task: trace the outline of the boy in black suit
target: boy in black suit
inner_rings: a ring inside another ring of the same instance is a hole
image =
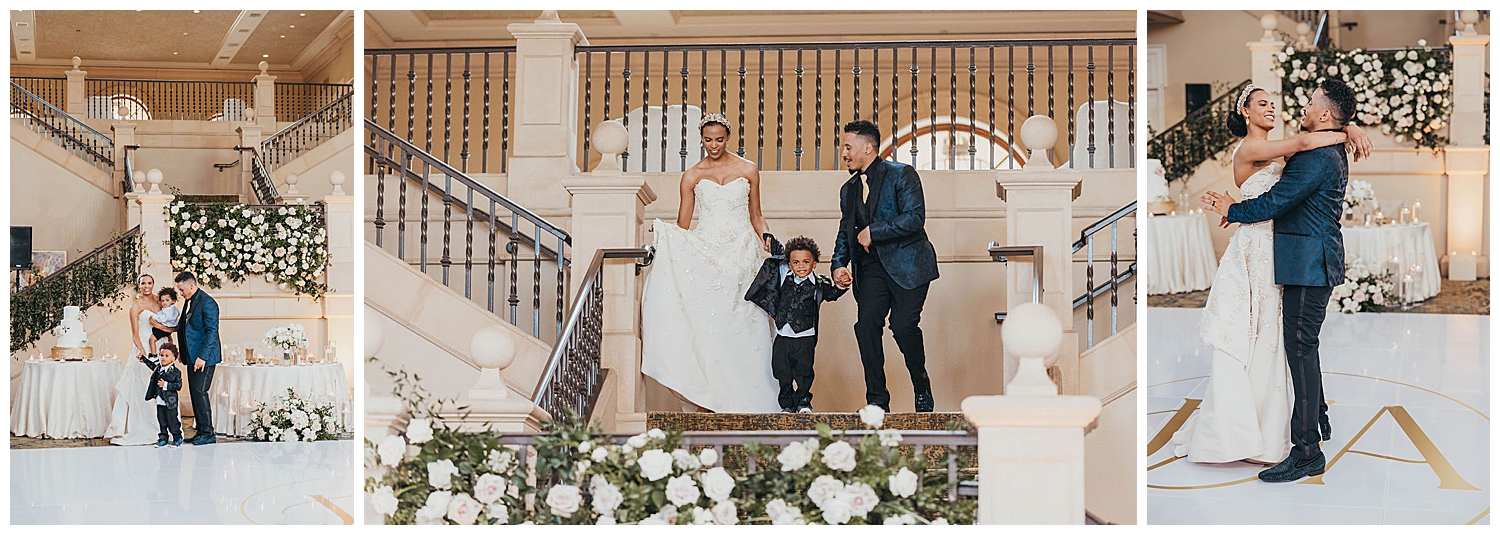
[[[827,276],[813,274],[819,258],[819,249],[813,240],[801,236],[791,239],[784,247],[767,233],[766,237],[771,243],[773,256],[765,260],[745,297],[770,314],[777,332],[772,349],[772,371],[780,386],[778,401],[784,412],[812,413],[810,387],[814,377],[814,356],[817,339],[816,329],[822,302],[835,300],[848,290],[848,286],[835,286]]]
[[[145,356],[138,357],[141,362],[153,370],[145,400],[157,400],[157,416],[159,427],[157,447],[172,446],[180,446],[183,441],[183,433],[181,427],[181,419],[178,412],[178,393],[182,385],[181,372],[174,365],[177,358],[177,348],[173,343],[163,343],[159,350],[159,362],[155,362]]]

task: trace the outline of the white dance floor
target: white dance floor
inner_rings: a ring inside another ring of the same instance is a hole
[[[1331,465],[1319,482],[1311,478],[1295,483],[1262,483],[1254,477],[1263,466],[1249,463],[1199,464],[1172,457],[1171,428],[1204,393],[1211,349],[1197,336],[1201,309],[1153,308],[1148,311],[1148,523],[1157,524],[1489,524],[1489,316],[1411,314],[1330,314],[1324,326],[1320,354],[1333,437],[1321,446]]]
[[[11,524],[352,524],[352,515],[360,510],[354,496],[354,447],[351,440],[304,443],[241,443],[155,448],[151,446],[55,448],[11,451]]]

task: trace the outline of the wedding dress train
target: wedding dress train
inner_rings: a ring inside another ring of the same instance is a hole
[[[156,444],[158,437],[159,427],[156,417],[156,402],[145,398],[152,371],[138,362],[137,357],[140,353],[133,345],[130,357],[121,363],[124,367],[114,387],[115,393],[110,422],[104,437],[110,438],[111,444],[126,446]],[[150,347],[152,310],[142,310],[136,319],[142,347]],[[165,338],[157,344],[166,343]]]
[[[1208,386],[1195,418],[1190,419],[1173,437],[1176,456],[1203,463],[1219,463],[1246,460],[1277,464],[1290,453],[1290,419],[1293,393],[1283,346],[1281,300],[1281,288],[1275,283],[1272,221],[1243,225],[1232,236],[1220,262],[1200,324],[1200,335],[1213,349]],[[1244,201],[1262,195],[1279,180],[1283,164],[1273,162],[1248,178],[1240,188]]]
[[[723,185],[704,179],[693,187],[698,225],[688,231],[659,219],[652,221],[656,252],[644,284],[642,303],[643,372],[698,406],[718,412],[779,412],[778,386],[772,375],[770,361],[773,333],[769,319],[762,310],[743,298],[764,258],[760,241],[749,223],[749,179],[738,178]]]

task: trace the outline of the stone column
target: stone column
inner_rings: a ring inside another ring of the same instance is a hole
[[[65,71],[66,80],[66,100],[63,111],[81,120],[86,117],[86,89],[85,85],[86,71],[80,70],[81,62],[80,57],[74,56],[72,60],[73,69]]]
[[[1042,245],[1043,301],[1060,319],[1064,340],[1060,351],[1058,384],[1064,393],[1072,394],[1080,392],[1077,334],[1073,327],[1072,248],[1073,239],[1071,202],[1081,193],[1082,170],[1055,167],[1044,150],[1053,147],[1057,137],[1057,127],[1051,118],[1038,115],[1030,118],[1022,125],[1020,136],[1023,145],[1031,150],[1023,169],[997,171],[997,193],[1006,205],[1006,245],[1019,246]],[[1017,259],[1006,269],[1007,309],[1032,301],[1034,275],[1030,259]]]
[[[1444,150],[1447,175],[1448,224],[1447,251],[1464,254],[1478,252],[1481,265],[1488,264],[1488,225],[1477,224],[1485,221],[1486,196],[1478,194],[1487,191],[1490,151],[1483,139],[1487,127],[1484,107],[1485,91],[1484,84],[1489,36],[1478,34],[1473,26],[1478,20],[1478,11],[1466,10],[1459,14],[1460,35],[1449,37],[1453,50],[1453,66],[1452,87],[1453,109],[1449,125],[1451,145]]]
[[[127,146],[135,145],[134,134],[137,125],[133,122],[116,122],[111,125],[115,150],[110,156],[115,164],[112,176],[114,183],[122,184],[121,188],[123,191],[123,182],[125,174]]]
[[[527,397],[511,391],[503,377],[504,372],[514,361],[516,350],[513,335],[499,327],[491,326],[478,330],[471,339],[470,354],[480,369],[479,379],[475,385],[460,396],[459,404],[468,408],[463,411],[450,411],[440,415],[445,422],[457,422],[463,419],[459,429],[474,431],[490,429],[503,433],[536,433],[541,431],[541,423],[549,418],[548,414]]]
[[[509,24],[507,29],[517,41],[513,129],[506,196],[533,210],[567,209],[568,194],[556,185],[562,178],[579,172],[575,152],[580,144],[577,130],[579,69],[575,52],[576,45],[588,44],[578,25],[558,21],[555,11],[544,11],[541,17],[532,23]]]
[[[598,250],[608,248],[633,248],[642,246],[640,231],[644,218],[644,208],[657,198],[643,176],[626,174],[620,171],[616,157],[625,150],[628,138],[625,128],[618,123],[606,121],[599,124],[591,141],[604,156],[599,165],[589,174],[565,178],[562,185],[571,196],[572,222],[573,294],[584,280],[586,270]],[[608,432],[644,432],[645,419],[640,361],[641,348],[639,299],[642,279],[636,275],[633,261],[612,261],[605,264],[603,271],[604,307],[601,350],[602,366],[610,370],[607,381],[614,385],[615,407],[600,407],[605,411],[613,411],[615,427]]]
[[[1275,13],[1269,13],[1261,17],[1260,24],[1265,33],[1261,40],[1246,43],[1251,53],[1251,83],[1268,91],[1281,110],[1281,75],[1274,65],[1275,55],[1287,48],[1286,44],[1276,40],[1274,33],[1278,22]],[[1269,139],[1280,139],[1284,137],[1285,129],[1284,121],[1277,120]]]
[[[1485,128],[1484,101],[1484,77],[1486,70],[1486,51],[1490,36],[1477,34],[1471,25],[1459,35],[1449,37],[1453,50],[1453,75],[1452,80],[1453,112],[1451,117],[1450,138],[1455,146],[1482,146]],[[1463,11],[1460,18],[1467,23],[1467,17],[1478,18],[1476,11]]]
[[[136,197],[140,208],[139,220],[141,227],[141,236],[144,253],[141,272],[152,276],[160,287],[166,281],[171,281],[175,273],[171,263],[171,252],[167,243],[170,237],[168,205],[173,201],[172,195],[163,193],[160,187],[163,177],[159,169],[152,169],[147,172],[147,181],[150,189]]]
[[[268,62],[262,61],[259,65],[261,73],[251,79],[256,85],[254,96],[255,100],[253,104],[255,111],[255,117],[246,117],[246,120],[257,124],[266,132],[275,132],[277,128],[275,105],[275,81],[277,77],[267,74]]]
[[[355,290],[355,257],[362,249],[356,238],[355,197],[340,190],[345,178],[341,172],[335,170],[329,180],[335,185],[335,190],[323,199],[326,206],[326,225],[328,232],[328,247],[332,263],[327,274],[327,281],[331,289],[340,294],[353,295]]]
[[[241,178],[238,185],[238,189],[235,193],[239,195],[242,202],[255,203],[254,193],[251,183],[253,176],[253,169],[254,163],[253,158],[248,151],[241,151],[240,168]],[[240,136],[239,147],[258,150],[262,139],[263,128],[253,122],[248,122],[235,130]]]

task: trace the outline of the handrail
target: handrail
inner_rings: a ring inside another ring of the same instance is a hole
[[[444,162],[367,118],[363,119],[366,130],[394,145],[400,147],[404,153],[421,161],[483,196],[533,224],[537,227],[561,239],[567,245],[572,246],[570,235],[559,227],[486,186],[476,181]],[[365,149],[367,155],[378,158],[387,158],[372,147],[367,145]],[[554,256],[571,265],[569,260],[562,257],[561,251],[553,251]],[[540,244],[534,244],[541,250]],[[481,211],[475,208],[476,214]]]
[[[1137,200],[1132,202],[1087,227],[1080,234],[1080,238],[1072,245],[1072,252],[1076,253],[1086,246],[1088,238],[1093,235],[1118,221],[1127,215],[1135,212],[1137,208]]]
[[[40,284],[71,272],[74,268],[102,254],[109,249],[117,246],[120,242],[140,234],[140,226],[138,225],[129,230],[73,261],[61,269],[38,280],[20,290],[16,295],[24,295],[28,290]]]
[[[322,107],[315,111],[283,128],[262,141],[263,146],[310,121],[324,112],[337,106],[344,104],[344,101],[352,101],[353,93],[351,92]]]
[[[559,413],[564,409],[571,410],[578,416],[586,419],[590,416],[603,382],[603,375],[590,373],[581,384],[570,385],[584,388],[580,391],[559,394],[554,386],[563,378],[558,377],[568,365],[568,357],[585,358],[585,373],[598,370],[601,364],[599,355],[602,332],[587,332],[590,322],[595,330],[602,328],[603,314],[602,268],[606,259],[636,259],[637,275],[641,268],[650,264],[655,254],[653,247],[642,248],[610,248],[597,250],[569,307],[566,323],[549,358],[548,363],[533,392],[532,400],[556,419],[566,416]],[[568,402],[573,402],[571,406],[563,406]],[[559,399],[566,396],[574,399]]]
[[[279,197],[273,181],[258,152],[253,148],[243,148],[250,152],[252,171],[251,182],[252,190],[256,196],[258,202],[264,205],[272,205],[276,203]]]
[[[262,140],[260,153],[266,155],[271,161],[266,170],[273,170],[345,131],[352,125],[353,111],[352,103],[354,94],[350,92],[307,115]],[[297,148],[278,148],[277,144],[299,134],[307,125],[316,125],[310,133],[299,137],[289,143]],[[321,128],[326,124],[333,124],[333,129]],[[280,161],[290,153],[290,157],[287,162]]]
[[[86,152],[90,158],[105,164],[101,169],[112,169],[114,165],[112,157],[114,146],[113,139],[101,133],[42,99],[12,80],[12,88],[20,92],[31,101],[42,106],[42,110],[53,116],[59,117],[70,128],[80,129],[96,136],[105,153],[96,150],[93,143],[81,139],[55,124],[49,119],[38,116],[25,106],[12,100],[12,112],[20,112],[45,128],[54,135],[59,136],[76,145],[78,149]]]
[[[10,347],[12,354],[32,346],[46,333],[57,327],[61,310],[65,305],[75,305],[84,309],[108,304],[133,282],[139,273],[141,257],[140,227],[136,226],[51,274],[17,291],[10,299]]]
[[[1185,154],[1175,148],[1178,138],[1184,136],[1188,125],[1205,119],[1212,120],[1222,111],[1227,111],[1232,104],[1229,99],[1236,98],[1241,90],[1251,84],[1251,80],[1247,79],[1231,88],[1227,91],[1201,107],[1188,114],[1181,120],[1155,135],[1148,142],[1148,158],[1154,158],[1161,161],[1163,171],[1168,181],[1189,176],[1198,165],[1222,151],[1233,143],[1233,137],[1220,124],[1210,131],[1223,134],[1216,139],[1211,154]],[[1185,161],[1188,156],[1194,157],[1195,161]]]
[[[1010,256],[1029,256],[1033,258],[1034,273],[1033,288],[1033,302],[1042,303],[1041,293],[1043,285],[1043,246],[1001,246],[996,242],[991,242],[988,247],[988,251],[995,262],[1008,263]]]
[[[109,139],[108,136],[97,131],[58,108],[47,102],[14,82],[10,82],[13,88],[20,90],[32,99],[34,99],[46,107],[60,115],[64,116],[71,122],[77,123],[78,126],[102,137]],[[111,147],[113,144],[113,139],[109,140]]]

